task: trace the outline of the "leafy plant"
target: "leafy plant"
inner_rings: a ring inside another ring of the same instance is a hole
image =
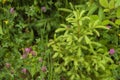
[[[77,10],[73,10],[67,18],[66,17],[67,24],[61,24],[62,27],[57,29],[53,40],[50,40],[49,46],[51,47],[53,52],[52,55],[54,56],[52,56],[54,63],[54,68],[55,68],[54,72],[60,76],[70,80],[77,80],[81,79],[86,80],[102,80],[109,79],[114,80],[115,78],[112,74],[111,70],[114,70],[116,67],[117,66],[113,64],[113,60],[110,57],[108,52],[107,47],[98,42],[97,41],[97,37],[101,36],[100,35],[99,29],[108,29],[104,26],[103,26],[97,15],[84,16],[86,15],[85,10],[81,10],[75,9]]]

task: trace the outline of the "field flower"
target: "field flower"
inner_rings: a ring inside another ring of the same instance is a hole
[[[47,11],[45,6],[43,6],[42,8],[41,6],[41,11],[44,12],[46,12]]]
[[[110,53],[111,55],[115,53],[115,51],[112,47],[109,51],[109,55]]]
[[[105,26],[109,29],[112,27],[108,25],[109,26]]]
[[[47,70],[46,66],[42,66],[41,70],[44,72],[48,71]]]
[[[31,56],[36,56],[37,55],[35,51],[34,51],[29,52],[33,55]]]
[[[14,8],[10,8],[10,13],[14,14],[12,13],[14,13]]]
[[[11,64],[9,63],[5,63],[6,68],[10,68]]]
[[[30,48],[25,48],[25,52],[28,53],[29,53],[33,50]]]
[[[23,59],[27,58],[27,54],[23,54],[22,56],[22,60]]]
[[[20,71],[25,74],[27,73],[27,69],[25,68],[24,68]]]

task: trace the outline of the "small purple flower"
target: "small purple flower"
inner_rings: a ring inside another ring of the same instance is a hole
[[[48,71],[47,70],[46,66],[42,66],[41,70],[44,72]]]
[[[14,13],[14,8],[10,8],[10,13],[14,14],[12,13]]]
[[[44,12],[46,12],[47,11],[45,6],[43,6],[42,8],[41,6],[41,11]]]
[[[27,69],[25,68],[24,68],[20,71],[25,74],[27,73]]]
[[[29,53],[33,50],[31,48],[25,48],[25,53]]]
[[[109,26],[105,26],[109,29],[112,28],[112,27],[108,25]]]
[[[115,53],[115,51],[112,47],[109,51],[109,55],[110,53],[111,55]]]

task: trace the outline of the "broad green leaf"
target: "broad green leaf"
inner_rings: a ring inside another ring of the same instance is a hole
[[[72,41],[72,36],[68,36],[67,41],[69,46],[70,44],[71,46],[71,44],[73,40]]]
[[[76,79],[75,78],[75,74],[74,74],[69,78],[72,80]]]
[[[64,24],[61,24],[59,25],[65,28],[68,26]]]
[[[110,21],[109,20],[105,20],[101,23],[104,25],[108,25]]]
[[[61,67],[57,67],[56,69],[55,67],[55,72],[58,73],[62,72],[61,71]]]
[[[73,38],[76,40],[78,40],[78,37],[74,35],[73,34]]]
[[[103,10],[100,6],[98,14],[100,20],[102,21],[105,17],[105,15]]]
[[[66,66],[71,60],[71,57],[70,56],[66,56],[65,58],[64,56],[64,61],[65,61],[64,65]]]
[[[93,27],[96,27],[98,25],[99,21],[100,20],[96,20],[93,25]]]
[[[57,32],[65,31],[67,29],[63,28],[59,28],[54,32],[58,33]]]
[[[104,12],[110,12],[110,9],[104,9]]]
[[[35,67],[37,66],[33,66],[30,70],[30,72],[32,76],[32,78],[35,74],[37,72]]]
[[[55,54],[51,57],[54,58],[58,57],[59,53],[55,52],[57,53],[53,53]]]
[[[114,9],[115,7],[115,0],[110,0],[109,5],[109,9]]]
[[[120,18],[120,8],[118,8],[116,14],[117,18]]]
[[[91,43],[90,42],[90,38],[89,40],[88,36],[86,36],[84,37],[87,44]]]
[[[50,23],[47,23],[47,31],[51,31],[51,27]]]
[[[120,25],[120,19],[117,19],[115,22],[115,24]]]
[[[105,70],[105,66],[103,64],[99,63],[99,68],[102,68],[100,69]]]
[[[115,7],[116,8],[118,8],[120,5],[120,0],[116,0]]]
[[[109,21],[109,24],[115,26],[117,28],[119,28],[119,26],[114,23],[115,22]]]
[[[71,9],[74,10],[74,7],[71,2],[69,4]]]
[[[88,49],[87,46],[81,45],[81,47],[82,49],[87,50]]]
[[[67,12],[72,12],[72,10],[64,8],[60,8],[57,10]]]
[[[2,26],[0,24],[0,34],[3,34]]]
[[[91,69],[90,66],[87,66],[87,69],[86,69],[88,73],[92,70]]]
[[[96,50],[98,51],[96,52],[105,52],[104,49],[100,48]]]
[[[69,76],[73,73],[71,71],[67,71],[67,75]]]
[[[109,5],[108,0],[99,0],[100,5],[105,8],[109,8]]]
[[[105,20],[101,23],[104,25],[106,25],[110,24],[112,26],[116,26],[114,27],[118,28],[120,27],[113,22],[109,20]],[[102,28],[106,28],[106,29],[108,28],[104,27]]]
[[[79,48],[77,54],[77,56],[81,56],[82,53],[81,48]]]
[[[91,21],[95,21],[99,19],[99,16],[97,15],[90,15],[90,19]]]
[[[82,17],[85,12],[85,10],[82,10],[80,14],[80,19]]]
[[[81,42],[83,38],[84,37],[80,37],[78,40],[78,42]]]
[[[78,61],[74,61],[75,70],[78,70],[78,65],[79,67]]]
[[[93,44],[99,47],[101,47],[101,44],[97,42],[93,42],[92,40],[91,44]]]
[[[98,65],[95,65],[95,69],[97,72],[98,68]]]
[[[98,38],[100,36],[99,32],[95,29],[92,30],[97,34]]]
[[[91,6],[89,11],[87,15],[88,15],[88,16],[92,14],[97,10],[98,7],[94,2]]]
[[[107,29],[109,29],[105,26],[96,26],[95,28]]]

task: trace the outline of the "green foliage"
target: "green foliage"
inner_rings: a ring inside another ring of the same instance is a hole
[[[100,34],[98,30],[99,29],[107,29],[104,25],[103,27],[97,15],[93,20],[94,15],[89,16],[91,17],[85,16],[85,11],[83,10],[79,11],[78,9],[73,11],[66,19],[67,23],[70,24],[68,28],[68,25],[64,24],[60,25],[63,27],[57,29],[55,35],[54,40],[50,41],[49,46],[51,46],[54,53],[53,54],[53,58],[55,62],[54,65],[55,69],[55,73],[65,77],[66,79],[73,80],[80,80],[78,79],[87,80],[98,80],[109,79],[113,80],[115,79],[113,75],[112,74],[111,70],[114,70],[116,67],[117,66],[113,64],[113,60],[109,57],[109,55],[105,46],[96,41],[96,37],[98,36],[99,38]],[[64,33],[61,33],[62,32]]]
[[[120,0],[63,0],[0,0],[0,80],[58,80],[114,80],[120,80],[120,49],[119,51],[120,43],[120,8]]]

